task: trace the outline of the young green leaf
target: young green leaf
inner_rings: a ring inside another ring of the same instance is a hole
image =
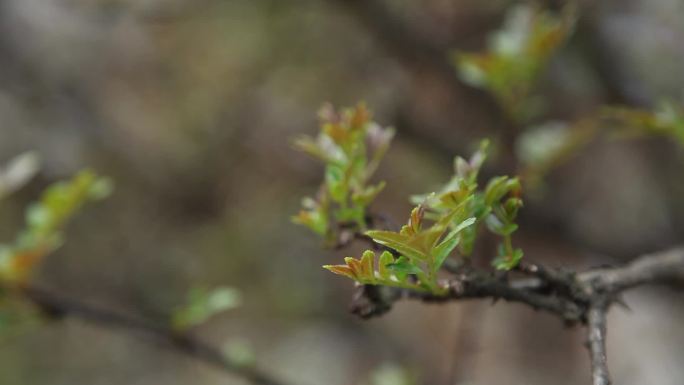
[[[342,225],[349,230],[350,226],[361,232],[367,228],[367,208],[384,188],[384,181],[371,185],[369,181],[387,150],[394,131],[388,128],[383,129],[371,120],[371,112],[361,103],[355,107],[336,112],[330,105],[326,105],[318,112],[321,119],[320,131],[316,139],[305,137],[298,138],[294,143],[295,147],[324,162],[325,166],[324,179],[316,208],[306,207],[292,220],[296,223],[302,224],[329,240],[334,240],[335,236],[334,231]]]
[[[398,273],[409,274],[423,274],[424,272],[417,266],[411,263],[407,258],[400,259],[395,262],[387,265],[387,268],[393,271]]]
[[[250,367],[255,364],[256,358],[253,347],[247,340],[241,338],[237,338],[229,341],[223,345],[222,352],[230,362],[239,367]]]
[[[423,244],[429,250],[419,249],[427,256],[425,259],[434,271],[438,270],[452,251],[458,246],[461,256],[471,256],[477,235],[477,223],[484,221],[488,230],[504,238],[505,245],[511,245],[511,235],[518,227],[514,221],[522,202],[520,198],[520,183],[518,179],[505,176],[493,177],[482,191],[478,188],[477,175],[487,155],[488,142],[482,141],[478,151],[467,161],[459,156],[455,160],[455,175],[431,200],[424,196],[426,211],[425,216],[436,220],[431,229],[440,229],[448,227],[452,229],[439,243],[431,246]]]
[[[472,217],[467,219],[459,224],[445,236],[445,238],[434,248],[433,253],[436,263],[436,268],[439,269],[449,255],[459,243],[461,239],[460,235],[462,231],[476,222],[476,218]]]
[[[379,244],[389,247],[410,258],[414,258],[420,260],[424,260],[428,258],[425,250],[422,250],[411,244],[412,238],[408,236],[389,231],[369,231],[365,233]]]
[[[510,255],[504,253],[500,255],[492,261],[492,265],[499,270],[510,270],[518,265],[523,256],[523,251],[520,249],[514,249]]]
[[[378,266],[378,272],[381,279],[386,280],[391,279],[391,273],[387,266],[390,264],[394,263],[394,258],[392,254],[388,251],[383,251],[379,259]]]

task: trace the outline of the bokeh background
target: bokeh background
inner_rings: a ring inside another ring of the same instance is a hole
[[[515,304],[470,302],[439,306],[403,302],[382,318],[364,322],[347,313],[353,285],[319,267],[339,260],[346,253],[321,250],[317,237],[289,221],[303,196],[314,192],[320,180],[321,166],[291,149],[290,138],[317,131],[316,111],[324,101],[347,106],[365,99],[380,123],[398,128],[395,141],[379,173],[389,184],[374,208],[402,222],[409,208],[408,195],[433,189],[449,177],[453,155],[468,154],[476,138],[501,136],[501,127],[482,93],[459,84],[446,59],[449,50],[482,50],[489,32],[499,27],[510,1],[250,0],[1,0],[0,5],[0,160],[5,161],[26,150],[36,150],[44,159],[42,172],[26,188],[1,203],[0,231],[7,240],[22,226],[24,208],[49,183],[89,166],[114,179],[117,191],[106,201],[89,207],[69,226],[67,244],[45,262],[34,280],[54,290],[164,322],[192,287],[227,285],[241,290],[244,305],[211,320],[196,331],[200,337],[218,346],[237,340],[251,345],[260,366],[297,384],[369,384],[379,368],[402,367],[417,384],[587,384],[590,377],[581,328],[566,328],[555,318]],[[684,150],[665,138],[594,143],[550,175],[543,193],[527,198],[516,240],[534,262],[578,268],[615,263],[674,244],[684,237]],[[684,80],[684,3],[680,0],[611,0],[585,3],[575,34],[551,62],[540,81],[549,119],[575,119],[608,102],[649,107],[664,97],[682,102]],[[0,339],[0,383],[9,385],[242,384],[241,380],[187,359],[134,334],[103,329],[71,318],[9,333]],[[684,299],[664,289],[643,289],[625,296],[632,310],[616,309],[610,314],[609,355],[616,384],[681,384],[684,377]],[[405,35],[392,33],[397,25],[413,32]],[[493,162],[490,173],[506,166]]]

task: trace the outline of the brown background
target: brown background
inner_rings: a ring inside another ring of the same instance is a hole
[[[412,370],[421,384],[586,384],[590,375],[580,329],[566,329],[556,318],[515,305],[474,302],[444,306],[402,303],[384,318],[363,322],[346,313],[352,284],[319,268],[343,255],[321,250],[317,239],[304,229],[290,224],[289,217],[298,210],[300,196],[314,192],[322,170],[287,144],[292,136],[316,131],[315,111],[325,101],[348,106],[363,98],[375,111],[378,122],[398,127],[397,138],[379,173],[390,185],[374,207],[402,221],[409,208],[406,196],[434,188],[449,176],[452,156],[467,151],[475,138],[496,135],[498,121],[481,101],[452,83],[430,55],[412,47],[412,38],[429,42],[439,49],[481,50],[488,32],[499,26],[507,1],[386,1],[391,14],[381,17],[354,1],[106,0],[1,0],[0,5],[0,159],[4,161],[26,149],[38,150],[44,158],[44,170],[28,187],[1,204],[0,232],[8,240],[21,225],[23,208],[48,183],[89,165],[116,180],[116,193],[105,202],[89,208],[70,225],[67,244],[45,262],[35,280],[63,292],[164,321],[190,288],[199,284],[235,286],[244,293],[245,305],[210,321],[197,332],[216,345],[239,338],[250,340],[261,364],[281,376],[303,384],[362,385],[371,370],[388,361]],[[532,261],[580,268],[615,262],[679,242],[684,234],[683,150],[667,140],[650,139],[632,142],[596,143],[551,175],[545,196],[527,200],[517,241]],[[570,43],[554,59],[540,81],[549,106],[548,119],[574,119],[607,102],[649,106],[664,97],[682,101],[684,81],[684,2],[673,0],[618,0],[584,4],[589,8]],[[0,346],[0,383],[13,385],[230,384],[242,382],[167,351],[138,336],[100,329],[72,319],[3,335]],[[684,373],[684,300],[666,291],[653,289],[627,294],[632,311],[617,309],[610,314],[609,361],[617,384],[681,384]],[[394,23],[411,27],[418,35],[382,35]]]

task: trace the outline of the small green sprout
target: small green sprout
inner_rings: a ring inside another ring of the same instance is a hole
[[[63,231],[70,219],[75,216],[87,202],[102,200],[112,192],[112,182],[107,178],[101,177],[89,170],[83,170],[67,181],[58,182],[48,187],[42,195],[39,201],[30,205],[26,211],[26,228],[19,233],[15,241],[9,245],[0,245],[0,280],[17,283],[24,282],[36,266],[45,256],[58,248],[62,245],[64,236]]]
[[[531,97],[532,91],[537,79],[557,48],[563,44],[572,33],[575,22],[575,12],[573,7],[567,5],[561,16],[526,5],[519,5],[512,8],[507,15],[503,28],[491,35],[487,51],[482,53],[455,53],[453,57],[461,78],[467,83],[489,91],[513,120],[524,123],[539,110],[539,100]]]
[[[351,226],[363,231],[367,226],[367,208],[385,186],[384,181],[371,185],[370,180],[387,150],[395,131],[390,128],[382,128],[371,120],[371,112],[361,103],[355,107],[336,112],[331,105],[326,105],[320,110],[321,128],[317,138],[304,136],[295,140],[294,147],[325,163],[324,181],[316,198],[305,198],[302,203],[303,209],[293,218],[294,222],[306,226],[329,241],[334,234],[335,226]]]

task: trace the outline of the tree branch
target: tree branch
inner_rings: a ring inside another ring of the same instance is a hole
[[[612,303],[620,301],[620,295],[623,291],[643,285],[652,284],[684,285],[684,246],[655,253],[644,255],[622,266],[594,269],[581,273],[544,268],[538,265],[521,265],[517,271],[533,276],[509,281],[507,273],[481,271],[473,269],[469,264],[454,264],[445,269],[455,276],[451,279],[442,283],[449,289],[445,295],[400,288],[365,285],[359,285],[351,306],[351,312],[365,319],[381,315],[390,310],[394,302],[404,298],[420,300],[427,303],[441,303],[469,299],[501,299],[526,305],[536,310],[542,310],[558,316],[569,325],[579,323],[586,325],[588,336],[587,346],[590,352],[593,385],[611,385],[607,365],[606,342],[606,315]]]
[[[357,314],[365,318],[380,315],[385,311],[377,313],[369,307],[386,310],[394,302],[402,298],[416,299],[428,302],[444,302],[457,300],[491,298],[526,304],[535,309],[544,310],[557,315],[569,322],[579,321],[586,322],[590,304],[600,297],[607,297],[608,304],[615,302],[617,297],[621,292],[641,285],[652,284],[684,284],[684,247],[659,252],[642,256],[625,265],[617,267],[593,269],[580,273],[544,268],[538,265],[524,265],[520,270],[535,277],[510,280],[495,273],[475,270],[467,266],[463,268],[457,264],[449,265],[448,271],[454,273],[455,277],[445,282],[449,289],[446,295],[437,296],[426,292],[388,287],[375,288],[370,303],[359,303]],[[362,287],[362,292],[368,293],[368,286]],[[383,300],[384,304],[376,303]]]
[[[608,309],[604,300],[599,303],[593,304],[589,309],[587,317],[587,330],[588,338],[587,345],[590,354],[592,373],[592,381],[593,385],[610,385],[611,383],[607,365],[606,340],[606,316]]]
[[[229,374],[241,378],[254,385],[285,385],[285,382],[271,376],[252,366],[245,366],[232,360],[216,348],[186,333],[182,333],[165,326],[161,326],[142,318],[63,296],[42,288],[31,286],[18,287],[3,287],[6,291],[20,296],[30,301],[50,316],[59,318],[69,316],[93,323],[105,327],[121,329],[146,335],[184,355],[212,366]]]
[[[684,283],[684,247],[679,247],[642,256],[623,266],[606,269],[598,269],[582,273],[579,278],[583,283],[592,285],[594,291],[601,291],[614,294],[645,284],[679,284]]]
[[[510,302],[521,303],[531,307],[536,310],[543,310],[559,316],[568,323],[574,323],[585,319],[586,303],[554,294],[547,294],[536,281],[522,280],[509,282],[502,277],[498,277],[493,274],[473,271],[462,275],[445,283],[449,289],[446,295],[435,295],[431,293],[401,288],[366,285],[360,285],[351,305],[351,312],[363,318],[370,318],[381,315],[390,310],[393,303],[401,299],[415,299],[428,303],[442,303],[454,301],[473,299],[490,299],[497,300],[502,299]]]

